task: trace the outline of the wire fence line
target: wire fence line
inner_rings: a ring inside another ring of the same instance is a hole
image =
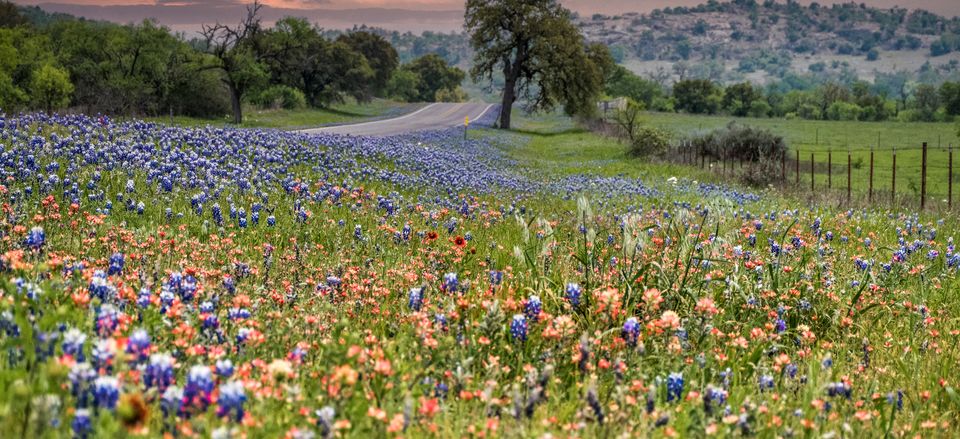
[[[957,152],[953,146],[938,147],[923,143],[916,146],[881,148],[847,148],[835,151],[818,148],[793,148],[774,157],[765,157],[767,174],[771,172],[779,162],[779,176],[766,176],[786,187],[821,193],[825,191],[845,197],[847,203],[852,203],[855,195],[871,203],[886,202],[897,204],[916,204],[922,211],[930,205],[952,209],[954,202],[954,182],[960,181],[960,170],[955,160]],[[743,175],[744,169],[758,164],[742,158],[718,157],[697,147],[691,142],[680,142],[668,156],[674,161],[729,176]]]

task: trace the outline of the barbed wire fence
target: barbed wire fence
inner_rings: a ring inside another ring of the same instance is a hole
[[[779,163],[779,182],[781,186],[799,190],[808,190],[812,193],[838,195],[848,204],[862,200],[872,204],[915,205],[924,210],[931,206],[952,209],[954,205],[954,183],[957,179],[955,164],[955,147],[951,144],[936,147],[924,142],[914,146],[852,147],[836,148],[830,144],[800,145],[767,160]],[[673,161],[732,177],[745,167],[754,164],[741,158],[715,156],[697,148],[692,142],[684,141],[676,145],[672,153],[667,155]]]

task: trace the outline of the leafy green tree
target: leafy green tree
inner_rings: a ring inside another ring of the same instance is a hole
[[[51,113],[55,110],[65,107],[69,104],[71,95],[73,92],[73,85],[70,80],[69,75],[67,71],[49,64],[46,64],[34,72],[30,85],[30,93],[32,98],[37,106],[44,109],[47,113]]]
[[[27,24],[26,18],[20,13],[17,5],[9,1],[0,1],[0,28],[13,28]]]
[[[953,116],[960,115],[960,83],[956,82],[948,82],[943,83],[940,88],[939,93],[940,100],[945,108],[946,114]]]
[[[340,36],[336,41],[344,43],[355,51],[363,55],[374,73],[374,78],[370,85],[370,95],[381,95],[385,89],[394,72],[399,67],[399,58],[396,49],[385,39],[381,36],[368,31],[355,31]]]
[[[694,114],[712,114],[716,113],[720,106],[722,99],[720,95],[720,90],[713,82],[703,79],[693,79],[680,81],[674,84],[673,95],[676,102],[676,110],[683,111]]]
[[[455,90],[460,86],[466,74],[458,68],[449,66],[443,58],[435,54],[427,54],[404,66],[404,69],[416,75],[418,79],[418,86],[417,101],[432,102],[436,100],[437,93],[442,90]]]
[[[302,90],[309,104],[318,107],[328,106],[333,103],[342,102],[348,97],[364,100],[370,97],[370,86],[375,74],[364,56],[342,41],[329,41],[304,19],[287,17],[277,22],[273,28],[261,34],[257,41],[257,50],[270,72],[270,83],[281,84]]]
[[[603,88],[603,72],[588,55],[584,38],[572,21],[570,11],[561,6],[557,0],[466,0],[465,26],[476,54],[471,75],[476,80],[486,79],[493,83],[495,74],[502,73],[503,85],[500,128],[509,130],[513,105],[519,100],[524,100],[529,111],[548,110],[562,104],[569,112],[595,110],[593,103]]]
[[[620,66],[616,66],[613,73],[607,81],[605,89],[605,94],[615,97],[627,97],[644,104],[645,108],[651,109],[655,109],[655,103],[658,99],[662,98],[663,90],[657,83],[643,79],[624,67]]]
[[[386,93],[388,97],[397,100],[407,102],[415,102],[419,96],[420,79],[417,74],[407,69],[398,69],[393,75],[387,85]]]
[[[201,33],[204,39],[204,46],[214,62],[207,67],[222,71],[222,80],[229,91],[234,123],[241,124],[243,119],[242,100],[247,92],[265,83],[267,78],[266,68],[260,63],[263,54],[253,49],[261,29],[259,13],[262,6],[257,0],[247,8],[247,15],[237,26],[232,27],[218,23],[211,25],[204,25]]]
[[[921,119],[925,121],[933,121],[935,117],[936,113],[940,106],[940,102],[937,89],[933,85],[925,84],[919,84],[914,92],[913,109],[917,110]]]
[[[757,90],[749,82],[745,82],[728,86],[724,92],[722,104],[723,108],[736,116],[741,117],[749,115],[752,103],[761,98],[762,94]]]

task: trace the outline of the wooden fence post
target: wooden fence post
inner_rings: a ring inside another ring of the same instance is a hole
[[[828,189],[832,189],[832,150],[828,150]]]
[[[800,180],[800,152],[798,149],[796,152],[795,166],[796,168],[796,179],[795,184],[799,186]]]
[[[810,167],[811,187],[811,191],[813,191],[815,187],[815,171],[814,154],[815,153],[811,152],[810,161]]]
[[[922,147],[921,177],[921,210],[925,209],[926,202],[927,176],[927,160],[928,146],[926,142],[923,142]]]
[[[952,210],[953,177],[953,155],[952,146],[950,144],[948,154],[948,208]]]
[[[785,156],[786,154],[784,150],[781,155],[781,176],[782,184],[786,185],[786,172],[785,167],[786,165],[785,160]]]
[[[847,171],[847,200],[848,206],[851,202],[851,191],[852,171],[852,167],[851,154],[848,150]]]
[[[874,151],[872,147],[870,153],[869,176],[869,194],[868,199],[871,204],[873,200],[874,184]]]
[[[892,176],[891,199],[891,204],[896,205],[896,173],[897,165],[896,167],[897,157],[895,147],[892,151]]]

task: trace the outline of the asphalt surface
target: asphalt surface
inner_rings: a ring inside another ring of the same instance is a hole
[[[493,111],[494,105],[483,103],[434,103],[411,113],[394,118],[368,122],[304,130],[300,131],[308,134],[316,134],[323,133],[378,137],[395,135],[419,131],[442,129],[457,126],[463,126],[466,116],[472,121],[479,119],[486,111]]]

